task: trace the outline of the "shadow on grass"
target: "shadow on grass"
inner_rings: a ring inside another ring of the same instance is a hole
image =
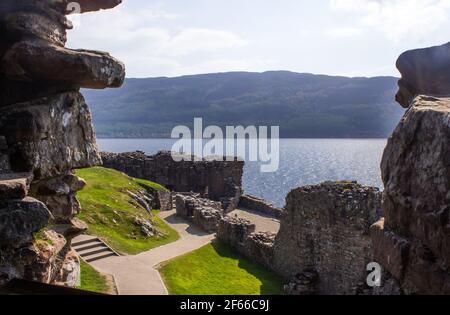
[[[218,240],[212,242],[213,247],[219,256],[227,258],[235,259],[239,261],[238,266],[261,281],[261,285],[260,289],[261,295],[283,295],[283,284],[282,279],[271,271],[260,265],[249,260],[249,259],[238,253],[233,248],[226,244]]]

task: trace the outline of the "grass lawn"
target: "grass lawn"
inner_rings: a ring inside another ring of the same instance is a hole
[[[282,283],[281,279],[264,268],[235,253],[231,248],[224,244],[219,242],[215,242],[186,255],[175,259],[166,263],[160,268],[160,272],[168,289],[170,294],[177,295],[276,295],[282,294]]]
[[[82,260],[81,261],[81,284],[77,288],[82,290],[100,293],[107,293],[109,289],[107,279],[101,274],[91,266]]]
[[[139,179],[135,179],[115,170],[99,167],[77,170],[76,175],[82,178],[87,182],[87,186],[81,191],[77,195],[83,209],[78,217],[89,225],[88,233],[101,237],[115,250],[120,253],[133,255],[163,245],[173,242],[179,239],[178,233],[167,225],[165,222],[156,216],[157,211],[153,211],[153,217],[146,210],[130,197],[127,191],[135,192],[142,191],[145,187],[157,190],[166,190],[163,186],[157,184],[149,181]],[[134,224],[134,220],[136,216],[151,220],[165,236],[158,238],[148,238],[142,235],[139,227]]]

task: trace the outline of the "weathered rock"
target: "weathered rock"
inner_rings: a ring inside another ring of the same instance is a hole
[[[63,235],[68,241],[69,241],[78,236],[84,233],[88,230],[88,225],[84,222],[76,218],[72,218],[69,223],[63,224],[57,224],[52,225],[52,229],[59,234]]]
[[[444,45],[429,48],[407,51],[400,56],[397,62],[397,67],[402,75],[402,78],[399,82],[399,91],[396,97],[397,101],[405,108],[409,107],[414,98],[421,94],[439,96],[446,96],[450,95],[450,43]]]
[[[159,231],[157,227],[151,222],[148,220],[142,218],[136,217],[134,221],[134,224],[139,227],[142,234],[143,235],[147,237],[156,237],[154,236],[160,237],[164,235],[163,233]]]
[[[38,195],[66,195],[71,193],[75,193],[81,190],[86,186],[86,182],[82,179],[72,174],[68,174],[48,179],[49,180],[44,180],[34,183],[34,189]]]
[[[66,30],[73,26],[64,15],[71,13],[93,11],[115,7],[121,0],[83,0],[74,2],[63,0],[1,0],[0,5],[0,106],[0,282],[18,278],[74,286],[79,276],[79,261],[71,247],[70,240],[87,229],[86,225],[73,217],[81,210],[75,195],[86,184],[71,173],[73,169],[99,165],[101,161],[98,154],[89,110],[78,90],[82,87],[102,88],[119,86],[124,80],[124,65],[106,53],[83,50],[65,49]],[[41,231],[50,221],[54,229]],[[31,194],[41,201],[23,196]]]
[[[4,18],[2,23],[5,25],[6,31],[11,37],[17,38],[28,37],[41,39],[58,46],[64,46],[67,40],[66,33],[66,25],[60,23],[46,16],[33,12],[28,12],[18,11],[6,15]]]
[[[404,275],[405,271],[404,267],[407,260],[411,244],[407,240],[396,235],[394,233],[385,231],[384,226],[384,218],[371,227],[371,232],[374,255],[377,259],[377,262],[381,264],[390,271],[390,273],[398,279],[402,279]]]
[[[1,180],[0,178],[0,200],[13,199],[22,199],[26,197],[27,193],[27,179],[25,178],[16,178],[18,179]]]
[[[139,152],[117,154],[111,153],[101,153],[104,166],[110,168],[123,172],[130,176],[145,179],[159,183],[171,190],[177,192],[193,192],[198,193],[204,198],[222,202],[224,210],[228,212],[234,210],[237,205],[241,194],[242,180],[244,162],[240,161],[228,162],[223,162],[204,160],[196,160],[191,157],[191,161],[184,161],[178,162],[174,161],[170,152],[161,152],[153,156],[147,156],[144,152]]]
[[[57,276],[61,271],[61,267],[67,253],[70,248],[62,235],[50,230],[46,230],[41,232],[38,239],[25,244],[17,249],[7,248],[0,256],[0,283],[6,281],[16,278],[48,283],[54,283]]]
[[[285,294],[290,295],[297,295],[301,296],[310,295],[315,295],[317,291],[317,285],[319,280],[319,276],[315,270],[311,269],[308,269],[294,276],[291,281],[286,285],[284,287]]]
[[[0,246],[7,246],[17,248],[33,240],[33,233],[38,231],[42,228],[46,226],[51,217],[50,213],[43,203],[33,198],[28,197],[22,200],[6,200],[0,199]]]
[[[383,195],[383,208],[386,228],[404,237],[412,236],[420,240],[431,249],[436,256],[441,258],[445,265],[450,266],[450,236],[449,231],[450,192],[450,98],[437,98],[420,96],[415,99],[412,108],[408,111],[391,137],[385,150],[382,162],[382,171],[383,179],[386,188]]]
[[[101,164],[95,141],[95,135],[92,128],[91,114],[81,94],[74,92],[61,94],[11,106],[0,109],[0,135],[4,136],[8,144],[11,166],[15,172],[33,172],[36,180],[54,177],[68,172],[74,168],[88,167]]]
[[[53,282],[59,285],[71,287],[78,286],[81,279],[80,259],[78,255],[74,250],[70,250],[64,258],[62,265],[55,278]]]
[[[3,56],[0,66],[0,72],[4,74],[8,79],[19,81],[40,81],[38,80],[65,82],[71,86],[100,89],[108,87],[118,87],[122,85],[125,75],[125,68],[123,64],[106,53],[83,50],[72,50],[55,45],[49,44],[44,41],[24,41],[13,45]]]
[[[133,200],[137,202],[138,205],[144,208],[147,212],[151,214],[152,209],[152,204],[154,204],[155,203],[153,197],[149,196],[144,192],[138,193],[140,192],[136,193],[129,191],[127,191],[127,193]]]
[[[404,293],[401,289],[399,284],[397,280],[391,276],[388,272],[384,271],[381,278],[382,280],[381,286],[373,288],[372,295],[389,296],[397,296],[404,295]]]
[[[382,161],[382,172],[385,189],[383,196],[383,210],[385,217],[384,225],[380,223],[371,228],[375,258],[399,283],[401,290],[406,293],[431,294],[450,294],[450,274],[447,270],[450,266],[450,120],[450,99],[425,96],[418,96],[389,140]]]
[[[43,233],[42,238],[34,242],[33,246],[21,252],[22,261],[24,262],[24,278],[39,282],[48,283],[52,283],[61,269],[61,266],[65,256],[65,252],[67,240],[62,236],[53,231],[49,230]]]
[[[122,0],[77,0],[77,2],[80,6],[80,10],[81,9],[79,13],[83,13],[87,12],[98,11],[104,9],[110,9],[115,7],[122,3]],[[69,4],[74,2],[71,0],[52,0],[53,3],[60,3],[62,4],[62,8],[66,10],[66,13],[72,13],[73,11],[70,6],[71,5]]]
[[[5,79],[0,73],[0,84],[4,90],[0,94],[0,108],[6,106],[14,105],[14,104],[27,102],[45,97],[49,97],[69,91],[79,90],[66,83],[54,81],[27,82],[21,81],[12,81]]]
[[[372,223],[378,219],[381,208],[381,194],[377,188],[364,187],[353,182],[329,182],[321,185],[301,187],[292,191],[287,197],[285,211],[281,221],[280,231],[276,238],[274,248],[274,264],[273,269],[288,280],[307,269],[314,269],[320,277],[317,285],[317,294],[356,294],[359,287],[365,283],[367,263],[372,262],[371,242],[369,235],[369,229]]]
[[[44,202],[52,214],[53,218],[52,222],[59,224],[70,223],[74,216],[80,213],[81,207],[76,195],[77,192],[83,189],[86,184],[84,180],[71,174],[59,176],[46,180],[35,181],[31,186],[31,190],[30,194],[34,197]]]
[[[69,0],[2,0],[0,7],[1,11],[22,10],[31,9],[39,11],[44,14],[54,15],[57,13],[61,14],[80,13],[90,12],[113,8],[122,3],[122,0],[79,0],[75,1]]]
[[[12,173],[9,158],[8,154],[7,156],[7,151],[8,147],[7,144],[6,139],[4,136],[0,136],[0,174]]]

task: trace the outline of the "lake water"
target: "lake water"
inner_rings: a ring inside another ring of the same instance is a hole
[[[383,139],[281,139],[280,144],[280,163],[279,170],[274,173],[262,173],[258,162],[246,162],[243,182],[245,193],[266,199],[280,207],[284,206],[286,195],[294,188],[301,186],[315,184],[330,180],[356,180],[362,184],[382,188],[380,169],[380,162],[387,140]],[[118,153],[140,150],[150,154],[154,154],[162,150],[170,150],[175,140],[168,139],[97,139],[101,150]]]

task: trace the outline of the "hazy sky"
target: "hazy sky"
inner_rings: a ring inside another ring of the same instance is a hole
[[[75,29],[69,32],[69,47],[103,50],[109,52],[126,63],[128,77],[176,76],[180,75],[230,71],[250,71],[285,70],[335,75],[358,76],[398,75],[394,64],[400,52],[415,48],[441,44],[450,41],[450,0],[159,0],[123,0],[123,4],[112,10],[74,16]]]

